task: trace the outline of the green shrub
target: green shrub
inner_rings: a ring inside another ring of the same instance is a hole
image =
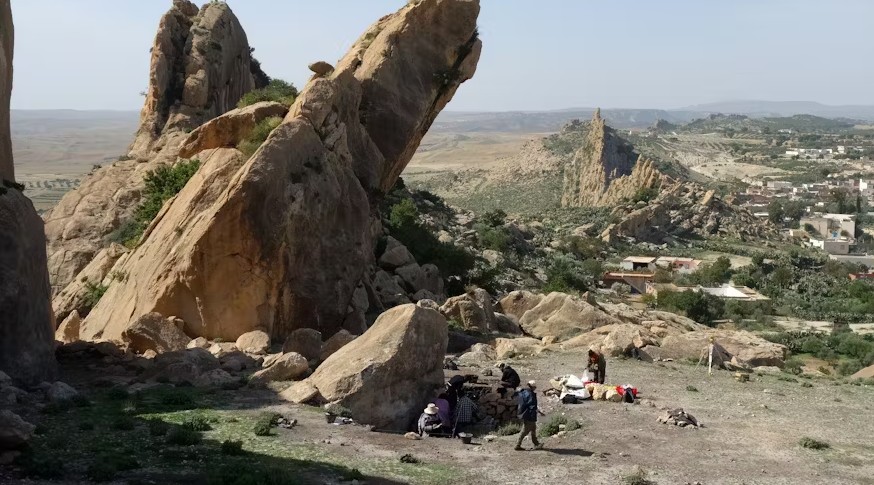
[[[109,288],[106,286],[98,283],[96,284],[89,281],[86,284],[85,293],[82,300],[82,306],[85,310],[87,315],[90,310],[94,308]]]
[[[198,415],[196,416],[192,416],[187,418],[183,421],[182,426],[194,431],[207,431],[211,429],[210,421],[207,417]]]
[[[808,437],[804,437],[799,441],[799,445],[804,448],[816,450],[822,450],[830,448],[830,444],[825,442],[814,439]]]
[[[185,427],[175,427],[166,435],[166,442],[171,445],[188,446],[195,445],[201,442],[202,438],[201,433]]]
[[[565,431],[569,431],[568,432],[577,430],[582,428],[582,424],[578,421],[574,420],[571,420],[566,424]]]
[[[238,440],[236,441],[228,440],[224,440],[221,445],[221,450],[222,454],[229,455],[240,455],[244,454],[243,447],[243,442]]]
[[[170,426],[165,422],[159,419],[149,419],[148,422],[148,426],[149,432],[151,436],[162,436],[166,435],[169,430]]]
[[[502,253],[507,251],[510,247],[510,243],[512,239],[510,235],[506,229],[502,227],[494,227],[483,224],[478,224],[473,227],[477,232],[479,240],[483,247],[497,251]]]
[[[660,308],[678,311],[682,311],[689,318],[705,325],[713,325],[714,321],[723,317],[725,310],[725,304],[723,300],[713,295],[707,293],[694,291],[683,291],[679,292],[669,291],[662,291],[658,293],[657,306]]]
[[[258,122],[249,135],[237,145],[237,149],[241,151],[246,157],[251,157],[266,140],[272,131],[281,124],[283,118],[277,117],[270,117]]]
[[[622,481],[623,485],[654,485],[654,482],[648,479],[648,473],[641,468],[637,468],[634,472],[623,476]]]
[[[842,376],[848,376],[854,374],[864,368],[861,361],[854,359],[839,362],[837,369],[838,374]]]
[[[499,436],[508,436],[517,434],[521,432],[522,428],[520,423],[511,422],[504,425],[497,429],[496,432]]]
[[[256,436],[271,436],[275,420],[272,414],[269,414],[259,417],[254,426],[253,431]]]
[[[165,201],[179,193],[198,169],[201,161],[194,159],[160,167],[155,170],[147,172],[144,177],[145,184],[140,205],[135,210],[133,219],[125,222],[110,236],[110,240],[132,248],[136,246],[144,231],[160,211]]]
[[[543,425],[541,427],[538,433],[539,437],[549,437],[554,435],[558,433],[561,429],[561,425],[568,425],[568,420],[565,416],[561,415],[554,415]]]
[[[410,464],[420,464],[421,460],[411,454],[406,454],[400,457],[400,461],[401,463]]]
[[[287,82],[280,79],[271,79],[267,86],[263,88],[251,91],[242,96],[237,105],[239,109],[257,103],[267,101],[274,101],[289,106],[293,104],[299,93],[293,84]]]
[[[117,430],[129,431],[134,429],[136,423],[132,417],[126,416],[117,416],[112,422],[112,427]]]
[[[783,371],[789,373],[796,375],[802,374],[804,362],[798,357],[791,357],[785,361]]]

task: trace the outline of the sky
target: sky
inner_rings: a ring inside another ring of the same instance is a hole
[[[448,108],[454,111],[546,110],[582,107],[670,109],[711,102],[748,99],[874,105],[874,0],[851,0],[483,0],[479,23],[484,49],[475,79],[464,84]],[[13,109],[139,110],[148,81],[149,53],[160,17],[170,7],[171,0],[12,0],[15,34]],[[306,65],[315,60],[336,61],[372,22],[405,4],[405,0],[227,0],[241,22],[267,74],[303,86],[310,74]]]

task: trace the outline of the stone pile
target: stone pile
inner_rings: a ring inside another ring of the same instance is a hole
[[[511,397],[512,391],[507,391],[506,398],[493,390],[481,395],[478,402],[481,410],[487,415],[493,418],[499,423],[505,423],[513,421],[518,421],[517,410],[517,401]]]
[[[658,422],[665,424],[678,426],[681,427],[692,427],[696,428],[703,427],[693,416],[687,413],[681,408],[665,410],[663,414],[658,417]]]

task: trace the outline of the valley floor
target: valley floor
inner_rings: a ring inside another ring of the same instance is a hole
[[[559,437],[546,438],[544,451],[513,451],[515,436],[500,437],[488,443],[478,436],[470,446],[455,440],[432,438],[414,442],[397,435],[373,432],[361,425],[328,425],[319,409],[282,403],[273,391],[242,389],[205,392],[191,388],[167,386],[143,392],[139,399],[118,398],[111,389],[94,387],[95,379],[113,372],[102,364],[65,363],[63,379],[80,389],[92,402],[88,406],[21,412],[24,418],[41,425],[42,433],[33,440],[34,460],[30,467],[61,462],[64,471],[46,483],[76,483],[95,474],[95,462],[118,460],[118,454],[131,454],[137,461],[109,476],[120,483],[348,483],[355,479],[370,483],[466,483],[487,484],[574,483],[601,484],[634,483],[630,476],[639,470],[647,472],[650,483],[667,484],[702,483],[707,484],[874,483],[874,419],[874,387],[856,386],[829,379],[796,379],[787,375],[752,375],[749,383],[739,383],[725,370],[708,377],[705,367],[676,362],[649,364],[636,361],[610,359],[607,370],[608,383],[635,385],[641,392],[641,403],[632,405],[600,401],[568,406],[540,395],[540,406],[547,414],[540,425],[559,412],[581,422],[582,428]],[[535,379],[545,388],[551,376],[582,371],[583,354],[548,354],[512,362],[524,380]],[[678,428],[656,422],[662,408],[682,407],[706,426],[700,429]],[[252,427],[271,412],[299,421],[292,429],[274,428],[270,436],[256,436]],[[198,420],[210,423],[198,443],[174,443],[168,436]],[[33,483],[40,474],[22,479],[21,466],[0,468],[0,483]],[[798,443],[805,436],[831,444],[829,449],[817,451],[803,448]],[[221,453],[223,441],[241,441],[244,455]],[[401,464],[400,457],[409,454],[421,460],[421,464]],[[165,423],[170,431],[156,432],[156,420]],[[462,373],[477,373],[480,369],[462,369]]]

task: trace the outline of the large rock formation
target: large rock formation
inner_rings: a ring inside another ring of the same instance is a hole
[[[477,0],[427,0],[409,3],[394,14],[382,18],[363,35],[330,74],[313,78],[280,124],[249,160],[233,160],[236,150],[221,148],[212,153],[223,160],[204,159],[200,170],[174,200],[166,205],[124,266],[128,280],[113,284],[82,325],[83,338],[117,338],[137,317],[154,311],[183,318],[188,334],[229,340],[260,326],[280,341],[296,328],[314,328],[329,336],[337,332],[353,311],[353,294],[374,260],[373,241],[378,232],[377,204],[385,191],[392,187],[438,113],[452,98],[460,84],[473,76],[481,49],[476,27],[479,5]]]
[[[51,377],[55,370],[53,346],[54,329],[50,299],[50,289],[46,265],[45,238],[43,225],[30,200],[24,196],[15,183],[10,132],[10,100],[12,87],[14,31],[10,0],[0,0],[0,369],[15,379],[28,383],[38,382]]]
[[[392,309],[380,316],[372,327],[361,336],[344,346],[324,361],[309,378],[293,387],[282,396],[294,401],[320,400],[331,403],[339,403],[350,410],[357,421],[383,428],[406,431],[434,391],[444,385],[443,363],[448,337],[447,321],[436,311],[409,304]],[[300,389],[310,389],[306,393]]]
[[[162,17],[151,53],[149,88],[141,115],[141,124],[128,155],[107,166],[98,169],[85,179],[79,188],[68,193],[46,217],[46,234],[48,238],[49,268],[54,294],[64,289],[107,243],[112,233],[131,217],[140,200],[145,172],[176,162],[180,143],[188,137],[187,133],[207,121],[232,109],[244,94],[258,86],[255,79],[263,80],[264,74],[252,59],[247,37],[235,15],[224,2],[209,2],[200,10],[188,0],[174,0],[172,8]]]
[[[589,125],[589,130],[581,148],[577,150],[571,163],[565,170],[562,207],[591,207],[610,206],[633,197],[640,190],[659,186],[662,176],[653,163],[640,157],[629,143],[617,135],[613,129],[607,126],[597,109]]]

